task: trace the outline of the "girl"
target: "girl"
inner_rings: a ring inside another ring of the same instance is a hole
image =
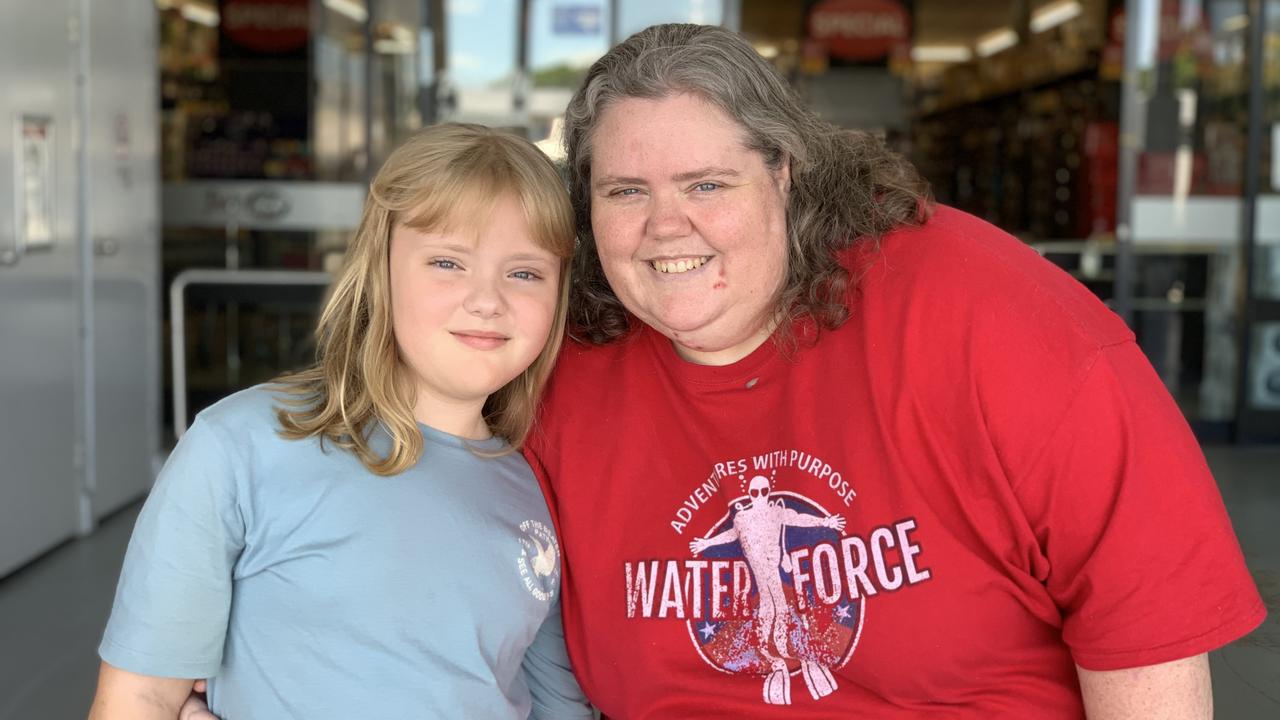
[[[529,431],[538,397],[555,360],[564,326],[574,218],[554,165],[528,142],[478,126],[438,125],[420,132],[392,154],[374,181],[343,272],[320,318],[316,366],[234,395],[203,411],[174,451],[138,519],[100,652],[103,662],[91,718],[174,718],[197,678],[209,677],[208,704],[221,718],[461,718],[591,717],[568,665],[560,625],[558,544],[539,485],[516,449]]]

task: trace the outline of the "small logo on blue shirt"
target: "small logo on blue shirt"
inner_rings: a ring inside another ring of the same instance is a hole
[[[522,535],[519,539],[521,553],[517,561],[520,576],[526,588],[537,599],[544,602],[549,601],[554,595],[559,579],[559,552],[557,540],[551,529],[541,522],[534,520],[526,520],[519,525]]]

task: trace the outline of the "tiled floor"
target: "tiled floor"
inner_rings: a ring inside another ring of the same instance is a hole
[[[92,536],[66,544],[0,582],[0,720],[59,720],[85,717],[96,685],[96,647],[107,618],[122,558],[138,509],[136,505],[108,519]]]
[[[91,537],[66,545],[0,582],[0,720],[59,720],[84,717],[93,692],[97,662],[94,651],[108,611],[121,558],[137,512],[136,506],[110,519]],[[1216,718],[1228,720],[1273,720],[1280,717],[1280,448],[1212,448],[1207,451],[1253,573],[1271,611],[1264,626],[1251,635],[1212,655]]]
[[[1216,717],[1228,720],[1280,719],[1280,448],[1208,448],[1206,454],[1218,480],[1248,564],[1268,608],[1268,617],[1262,626],[1251,634],[1211,655]]]

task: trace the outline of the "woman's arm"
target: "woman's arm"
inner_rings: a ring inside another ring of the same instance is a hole
[[[192,689],[194,681],[190,679],[165,678],[135,674],[101,662],[97,691],[89,715],[89,720],[175,720]]]
[[[1076,666],[1088,720],[1136,720],[1142,718],[1160,718],[1170,720],[1207,720],[1213,716],[1213,707],[1209,664],[1206,654],[1160,664],[1112,671],[1092,671]]]

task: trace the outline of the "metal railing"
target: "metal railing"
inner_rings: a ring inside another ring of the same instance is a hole
[[[220,299],[238,302],[261,302],[291,295],[297,297],[299,289],[309,294],[321,292],[330,285],[333,279],[329,273],[317,271],[195,269],[189,269],[177,274],[170,287],[170,332],[172,363],[173,418],[175,433],[180,439],[187,429],[188,393],[186,350],[186,296],[188,288],[198,285],[218,287],[216,294]]]

